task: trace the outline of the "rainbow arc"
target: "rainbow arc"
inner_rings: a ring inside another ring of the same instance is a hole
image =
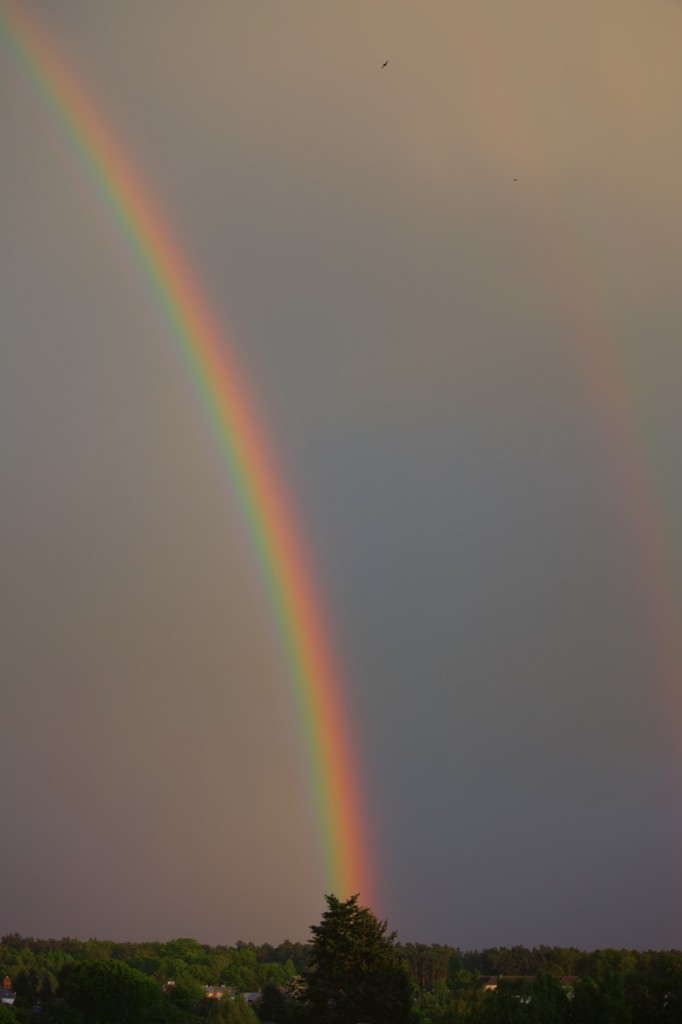
[[[281,642],[305,746],[328,888],[341,897],[360,891],[366,903],[372,900],[371,870],[362,793],[340,678],[312,571],[299,536],[290,501],[272,459],[244,378],[238,371],[226,337],[208,303],[164,215],[135,168],[133,162],[76,72],[29,8],[13,0],[0,0],[0,34],[43,104],[69,144],[96,195],[107,210],[127,250],[149,288],[191,381],[197,398],[210,423],[225,468],[235,492],[266,591],[275,627]]]

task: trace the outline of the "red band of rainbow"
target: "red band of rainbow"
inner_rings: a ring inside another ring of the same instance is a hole
[[[327,886],[341,897],[362,891],[366,903],[372,896],[366,826],[361,789],[337,672],[319,599],[296,530],[289,501],[271,459],[244,382],[238,374],[224,336],[163,216],[98,107],[34,15],[14,0],[0,0],[0,33],[75,153],[154,296],[215,435],[259,563],[277,629],[284,648],[305,746],[320,830]]]

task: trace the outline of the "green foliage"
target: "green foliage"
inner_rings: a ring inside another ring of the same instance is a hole
[[[155,1011],[159,1012],[161,1005],[161,993],[158,985],[140,972],[117,960],[95,960],[64,968],[60,985],[60,993],[67,1007],[80,1012],[86,1024],[143,1024]]]
[[[409,943],[400,947],[403,956],[418,987],[423,991],[432,991],[437,984],[446,981],[454,957],[457,969],[462,966],[458,952],[449,946],[418,944]]]
[[[85,1024],[83,1016],[79,1011],[72,1007],[67,1006],[64,1002],[56,1002],[43,1007],[39,1019],[41,1024]]]
[[[545,1022],[556,1022],[556,1024],[566,1024],[570,1021],[571,1001],[566,988],[560,983],[559,979],[548,972],[542,972],[534,979],[531,989],[531,997],[528,1007],[528,1019],[535,1024],[545,1024]]]
[[[426,1024],[598,1024],[682,1024],[682,953],[678,951],[648,952],[608,949],[586,953],[571,947],[505,947],[466,951],[451,946],[397,943],[371,913],[352,900],[342,903],[332,898],[320,925],[313,928],[313,944],[284,942],[277,946],[239,942],[235,945],[211,947],[185,937],[167,942],[117,943],[108,940],[36,939],[11,933],[0,940],[0,978],[7,974],[18,996],[13,1007],[0,1007],[0,1024],[92,1024],[97,1019],[70,1000],[67,978],[89,963],[134,969],[133,977],[146,976],[150,1001],[144,1024],[198,1024],[221,1021],[226,1014],[245,1011],[253,1022],[253,1012],[241,1001],[204,999],[203,986],[223,983],[239,989],[264,991],[256,1012],[264,1024],[354,1024],[390,1021],[404,1022],[411,1002],[414,1020]],[[106,1008],[113,1016],[99,1019],[98,1024],[136,1021],[117,998]],[[486,993],[478,975],[526,976],[524,981],[503,981],[498,991]],[[160,994],[163,981],[174,980],[164,999]],[[39,1019],[30,1010],[37,1001],[43,1005]],[[565,974],[573,977],[569,987],[558,980]],[[333,953],[325,965],[323,947]]]
[[[292,1015],[291,1001],[280,988],[272,984],[268,984],[263,987],[261,1000],[255,1009],[259,1020],[268,1024],[287,1024]]]
[[[525,978],[521,977],[499,982],[497,990],[486,994],[482,1019],[485,1024],[530,1024],[531,1017],[529,1013],[532,997],[532,983]]]
[[[112,959],[123,962],[161,983],[170,980],[207,985],[223,983],[245,990],[257,990],[269,983],[284,986],[307,966],[309,945],[287,941],[278,946],[237,943],[235,947],[202,945],[193,939],[182,938],[163,943],[115,943],[108,940],[90,940],[83,942],[74,939],[38,940],[14,934],[5,936],[0,944],[0,976],[9,975],[15,985],[20,978],[21,995],[20,1004],[29,1007],[38,999],[45,1002],[54,994],[58,976],[66,964]]]
[[[633,969],[626,975],[625,982],[627,999],[632,1011],[632,1019],[638,1024],[653,1024],[660,1021],[682,1021],[682,953],[669,951],[660,953],[647,953],[641,956]]]
[[[260,1024],[259,1020],[254,1011],[247,1003],[243,996],[238,993],[233,999],[228,996],[216,1001],[212,1011],[212,1019],[221,1024]]]
[[[205,996],[203,985],[189,977],[174,982],[166,991],[166,999],[168,1007],[173,1011],[177,1011],[173,1016],[187,1015],[190,1011],[194,1011],[198,1008]]]
[[[386,934],[387,923],[379,921],[369,909],[359,906],[357,894],[344,902],[331,895],[326,897],[327,907],[320,924],[312,927],[313,938],[310,962],[312,967],[306,976],[308,985],[307,1000],[314,1012],[314,1019],[328,1024],[398,1024],[409,1019],[411,1007],[411,981],[396,948],[395,933]]]

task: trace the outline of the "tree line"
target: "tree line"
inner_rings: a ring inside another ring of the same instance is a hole
[[[404,943],[355,896],[345,902],[328,895],[327,908],[308,943],[204,945],[191,938],[161,943],[120,943],[96,940],[45,940],[6,934],[0,943],[0,980],[7,974],[17,995],[13,1006],[0,1005],[0,1024],[27,1024],[38,1019],[46,1024],[255,1024],[417,1024],[645,1024],[682,1021],[682,955],[681,951],[581,950],[571,947],[512,947],[467,951],[448,945]],[[252,1010],[243,998],[208,999],[205,986],[228,986],[233,993],[261,991],[262,997]]]

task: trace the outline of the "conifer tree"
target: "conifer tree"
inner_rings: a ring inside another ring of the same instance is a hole
[[[319,925],[311,926],[313,937],[309,971],[306,978],[308,985],[307,997],[316,1021],[326,1024],[401,1024],[409,1019],[411,1006],[411,981],[396,947],[396,933],[387,933],[387,922],[378,920],[369,908],[360,906],[356,894],[343,902],[331,894],[326,898],[327,908]]]

